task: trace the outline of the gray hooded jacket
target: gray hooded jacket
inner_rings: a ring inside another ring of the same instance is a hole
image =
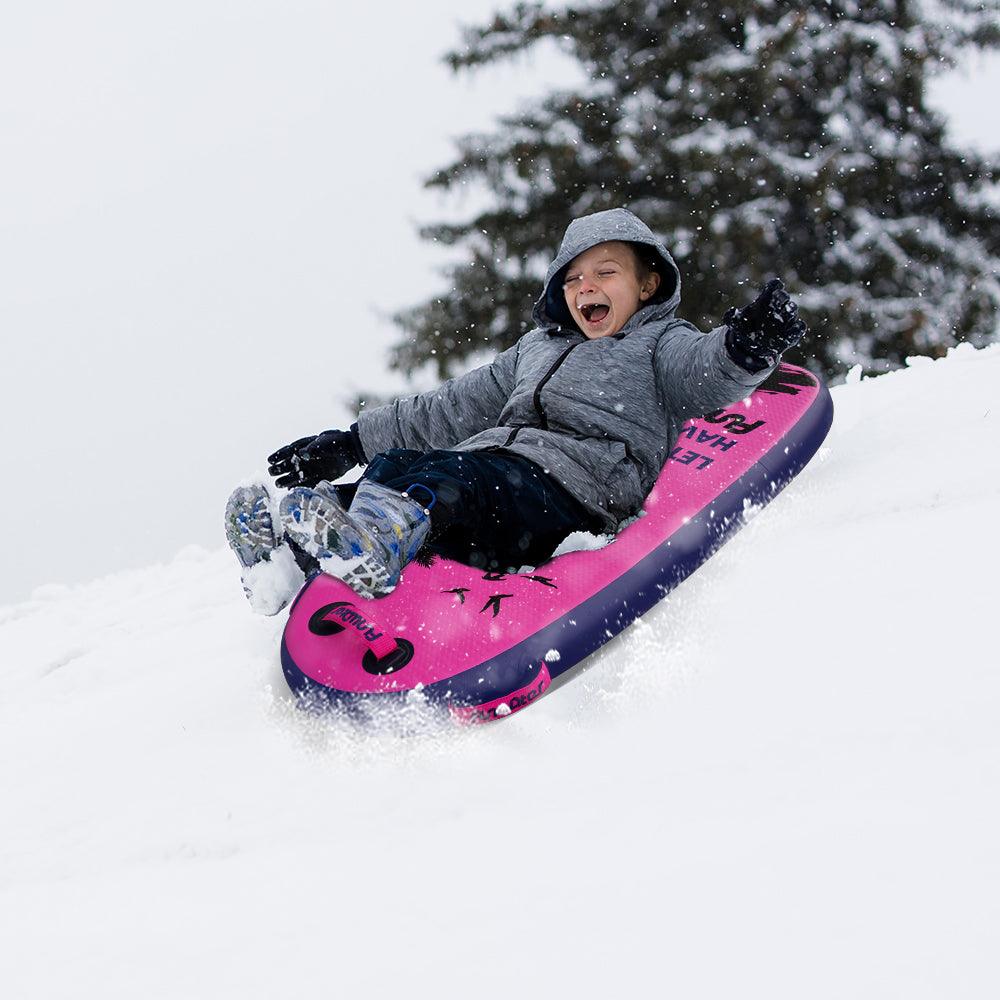
[[[674,315],[680,300],[680,274],[669,252],[645,224],[626,209],[611,209],[572,221],[546,274],[544,291],[531,314],[536,327],[488,364],[423,393],[360,414],[357,431],[367,457],[392,448],[466,450],[500,449],[532,459],[612,529],[624,518],[637,512],[658,476],[685,421],[743,399],[773,370],[749,374],[734,363],[724,347],[725,326],[706,334]],[[655,296],[633,314],[617,334],[590,340],[576,327],[564,302],[562,283],[568,263],[591,247],[606,241],[638,242],[653,248],[661,259],[661,283]]]

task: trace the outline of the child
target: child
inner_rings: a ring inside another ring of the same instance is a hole
[[[286,572],[293,559],[306,571],[318,567],[341,578],[363,597],[378,597],[394,589],[404,566],[422,550],[493,571],[543,563],[572,531],[613,532],[622,520],[639,512],[686,420],[744,399],[774,368],[782,351],[799,341],[806,330],[780,281],[772,278],[749,307],[727,311],[723,325],[706,335],[674,315],[680,300],[680,272],[663,244],[631,211],[614,208],[577,219],[568,228],[532,314],[535,328],[493,361],[430,391],[363,413],[349,431],[334,430],[298,440],[269,456],[269,471],[280,487],[292,487],[279,503],[278,528],[264,487],[237,489],[227,508],[227,534],[244,567],[244,583],[253,604],[265,562],[286,567],[258,608],[272,614],[291,599],[303,577]],[[368,465],[347,508],[348,491],[330,484],[356,465]]]

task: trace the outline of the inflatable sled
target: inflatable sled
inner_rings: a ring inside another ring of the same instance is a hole
[[[604,548],[566,553],[527,573],[490,573],[438,557],[430,567],[410,563],[394,593],[376,600],[365,600],[336,578],[319,573],[308,581],[292,605],[280,652],[284,674],[293,692],[347,706],[399,698],[416,689],[463,721],[486,721],[505,717],[531,704],[602,645],[623,630],[699,566],[742,523],[747,504],[764,505],[803,468],[824,440],[833,419],[829,392],[805,369],[783,365],[746,400],[686,424],[644,506],[645,515],[631,522]]]

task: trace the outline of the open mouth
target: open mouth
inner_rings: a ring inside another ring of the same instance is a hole
[[[587,323],[596,325],[605,319],[610,311],[610,307],[604,304],[591,303],[580,307],[580,311]]]

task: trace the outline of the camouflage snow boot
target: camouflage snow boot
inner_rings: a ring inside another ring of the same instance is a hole
[[[248,568],[263,560],[268,560],[277,545],[271,516],[269,495],[263,486],[238,487],[230,496],[226,506],[225,523],[227,541],[243,567]]]
[[[315,489],[301,488],[292,489],[280,504],[280,517],[283,530],[298,546],[317,559],[322,570],[341,579],[360,595],[368,598],[382,596],[392,591],[398,582],[403,568],[411,561],[425,540],[430,527],[430,510],[435,498],[432,490],[415,483],[404,494],[368,480],[361,480],[349,509],[345,511],[327,484],[321,482]],[[429,504],[426,508],[409,495],[414,489],[429,494]]]
[[[289,603],[304,583],[304,576],[288,546],[281,543],[274,531],[269,494],[263,485],[240,487],[229,497],[225,512],[225,526],[227,541],[241,564],[241,580],[244,591],[254,611],[261,614],[274,615]]]

